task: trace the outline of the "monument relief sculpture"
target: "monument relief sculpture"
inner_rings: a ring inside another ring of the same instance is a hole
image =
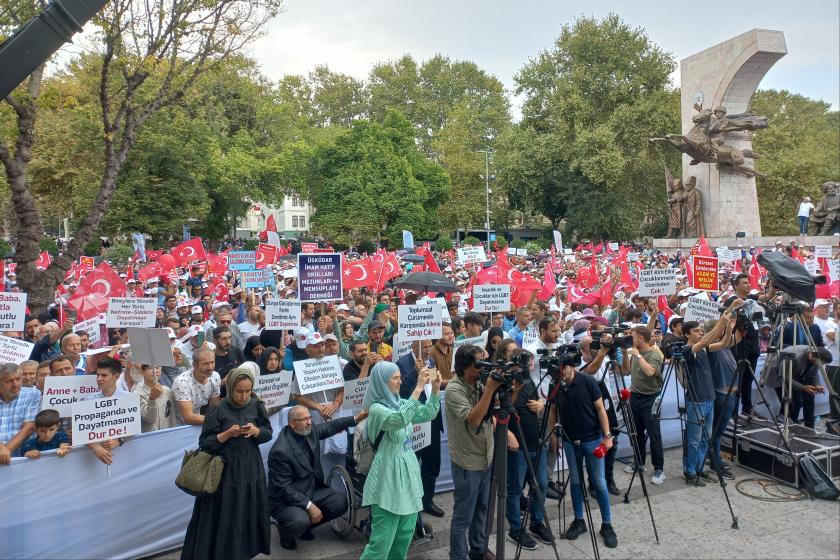
[[[683,206],[682,196],[684,192],[682,187],[681,180],[673,178],[669,169],[665,166],[667,197],[667,201],[669,210],[667,238],[682,238],[683,219],[682,204]]]
[[[767,127],[767,118],[748,112],[727,116],[725,107],[719,106],[712,109],[703,109],[701,105],[695,104],[694,108],[699,112],[692,117],[693,126],[686,135],[668,134],[664,137],[651,138],[649,142],[664,142],[692,158],[689,165],[696,165],[700,163],[717,163],[719,170],[722,166],[749,177],[764,176],[745,164],[745,158],[758,159],[759,155],[748,149],[741,150],[726,144],[726,134],[730,133],[759,130]]]
[[[810,220],[811,235],[832,235],[836,233],[840,233],[840,182],[830,182],[822,184],[823,197],[812,213]]]
[[[668,226],[668,238],[694,238],[705,236],[702,213],[702,195],[696,187],[697,180],[695,176],[689,177],[684,189],[679,179],[674,179],[666,166],[666,186],[668,194],[667,200],[669,209]]]

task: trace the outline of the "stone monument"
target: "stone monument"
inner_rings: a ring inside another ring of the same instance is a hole
[[[828,181],[822,185],[823,198],[812,212],[810,221],[811,235],[832,235],[840,232],[840,183]]]
[[[788,52],[782,31],[754,29],[743,34],[684,59],[680,63],[681,110],[682,134],[688,136],[696,125],[695,117],[709,110],[709,118],[716,118],[718,108],[724,108],[732,118],[743,116],[748,110],[751,99],[761,80],[773,65]],[[762,128],[760,122],[753,120],[754,128],[745,125],[740,130],[726,129],[717,137],[735,159],[730,165],[702,162],[690,165],[695,158],[684,152],[683,161],[682,183],[687,186],[689,177],[696,177],[696,187],[702,198],[702,225],[708,238],[729,238],[742,231],[749,237],[761,237],[761,229],[754,173],[748,171],[753,168],[751,130]],[[739,160],[738,155],[742,155],[746,160]]]

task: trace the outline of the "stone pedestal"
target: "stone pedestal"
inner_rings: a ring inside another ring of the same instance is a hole
[[[755,29],[682,60],[680,65],[682,133],[686,135],[693,125],[692,118],[697,112],[692,105],[699,102],[705,109],[723,105],[729,114],[747,112],[752,97],[761,80],[774,63],[787,53],[783,32]],[[742,231],[749,237],[760,237],[761,229],[755,179],[725,170],[721,171],[713,164],[690,165],[691,158],[683,154],[683,183],[691,176],[697,177],[697,187],[703,195],[703,218],[707,238],[734,237],[735,233]],[[751,135],[744,133],[728,134],[726,143],[740,149],[752,149]],[[752,166],[755,162],[746,160]]]
[[[828,245],[834,248],[835,256],[840,253],[840,236],[795,236],[735,238],[734,235],[730,237],[707,237],[706,240],[709,246],[713,249],[724,246],[733,249],[738,248],[740,242],[744,248],[755,247],[765,249],[772,249],[778,241],[785,246],[789,246],[790,241],[795,241],[797,246],[801,244],[808,248],[818,245]],[[665,238],[653,240],[653,246],[662,251],[671,254],[680,249],[685,253],[697,244],[698,238],[690,238],[674,239]]]

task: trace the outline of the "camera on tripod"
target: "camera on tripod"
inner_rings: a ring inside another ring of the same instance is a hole
[[[504,362],[502,359],[495,362],[481,361],[476,361],[475,365],[481,368],[480,379],[482,384],[486,384],[487,379],[491,378],[498,383],[509,386],[514,380],[524,385],[529,379],[529,372],[530,354],[524,353],[519,355],[509,362]]]
[[[663,348],[666,355],[669,355],[673,358],[683,358],[685,354],[691,352],[691,345],[686,343],[681,340],[676,341],[664,344]]]
[[[633,346],[633,341],[632,336],[626,333],[631,329],[631,325],[621,322],[618,326],[605,328],[599,331],[595,331],[591,332],[591,339],[590,348],[595,351],[600,350],[604,346],[610,349],[619,348],[628,349]],[[613,335],[613,340],[609,343],[602,343],[602,336],[605,334]]]
[[[554,355],[551,354],[551,350],[545,349],[536,350],[539,356],[539,364],[541,369],[546,369],[549,376],[553,377],[561,375],[563,367],[568,365],[576,367],[581,363],[582,355],[577,344],[559,345],[554,351]]]

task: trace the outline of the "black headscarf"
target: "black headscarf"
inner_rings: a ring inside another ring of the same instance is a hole
[[[273,347],[265,347],[258,361],[260,371],[260,375],[268,375],[280,372],[282,368],[283,359],[280,354],[277,348]],[[276,355],[279,362],[278,368],[273,371],[269,371],[267,366],[269,358],[273,355]]]
[[[255,361],[259,360],[252,354],[254,348],[261,345],[260,336],[254,335],[248,338],[245,345],[243,353],[244,353],[246,361]]]

